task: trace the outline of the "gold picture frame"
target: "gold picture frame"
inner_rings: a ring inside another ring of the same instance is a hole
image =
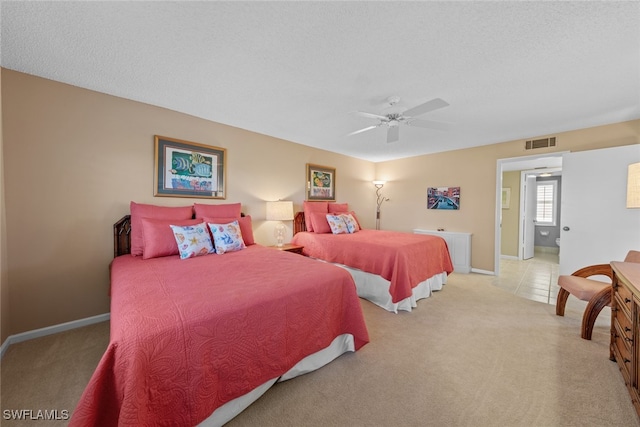
[[[336,178],[336,169],[331,167],[317,165],[306,163],[306,200],[311,201],[336,201],[336,196],[335,186]]]

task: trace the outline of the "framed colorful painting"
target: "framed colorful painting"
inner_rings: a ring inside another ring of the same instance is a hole
[[[460,187],[427,187],[427,209],[450,210],[460,210]]]
[[[307,174],[307,190],[306,199],[310,201],[335,201],[335,189],[336,169],[328,167],[311,164],[306,164]]]
[[[225,185],[226,161],[226,149],[177,139],[155,135],[155,144],[154,189],[154,196],[187,197],[225,199],[226,195]]]

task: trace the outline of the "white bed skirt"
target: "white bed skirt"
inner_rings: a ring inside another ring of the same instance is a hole
[[[414,288],[411,296],[396,303],[392,303],[392,298],[389,292],[390,282],[380,276],[369,273],[340,264],[333,264],[349,271],[356,283],[357,293],[359,297],[366,299],[388,311],[396,313],[400,310],[411,312],[413,308],[417,307],[417,301],[431,296],[432,292],[441,290],[443,286],[447,281],[447,273],[443,272],[435,275],[420,283]]]
[[[344,353],[355,350],[354,337],[350,334],[344,334],[335,338],[329,346],[303,359],[287,372],[280,377],[272,379],[259,386],[250,392],[233,400],[228,402],[214,411],[209,417],[199,424],[200,427],[214,427],[222,426],[236,416],[264,394],[272,385],[318,369],[329,363]]]

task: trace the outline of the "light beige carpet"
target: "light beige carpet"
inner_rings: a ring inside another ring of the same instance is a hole
[[[318,371],[275,385],[261,398],[228,424],[232,426],[603,426],[636,427],[640,424],[616,364],[609,360],[609,312],[603,312],[597,322],[592,341],[581,340],[579,333],[583,304],[571,298],[564,318],[556,316],[554,306],[523,299],[492,286],[481,276],[452,274],[443,290],[420,302],[412,313],[393,314],[362,300],[371,342],[357,352],[344,355]],[[33,408],[73,409],[108,341],[108,325],[104,323],[11,346],[2,361],[2,409]],[[40,422],[26,423],[2,420],[2,426],[45,425]]]

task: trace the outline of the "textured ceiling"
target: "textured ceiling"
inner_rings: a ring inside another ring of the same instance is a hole
[[[146,2],[0,2],[2,67],[166,108],[291,141],[373,161],[380,161],[540,136],[565,131],[640,118],[640,2]],[[401,126],[399,142],[386,143],[386,130],[382,127],[348,137],[350,132],[376,124],[376,120],[353,114],[355,110],[381,114],[402,111],[434,98],[442,98],[451,105],[419,117],[452,124],[449,131]],[[400,96],[401,102],[392,108],[385,101],[390,96]]]

